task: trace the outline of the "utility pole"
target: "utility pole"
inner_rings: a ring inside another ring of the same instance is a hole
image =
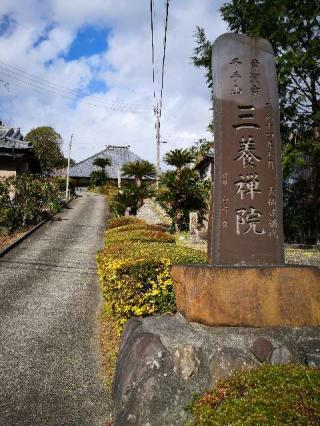
[[[69,146],[68,161],[67,167],[66,182],[66,200],[68,200],[69,196],[69,180],[70,166],[70,162],[71,150],[73,137],[74,135],[72,134],[69,142]]]
[[[121,186],[121,171],[119,167],[118,169],[118,173],[117,177],[118,183],[118,187],[120,190]]]
[[[156,117],[156,121],[155,125],[156,129],[156,170],[157,174],[156,179],[156,188],[159,189],[160,168],[160,119],[159,106],[157,105],[154,110]]]

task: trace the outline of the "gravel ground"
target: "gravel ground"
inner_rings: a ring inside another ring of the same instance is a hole
[[[316,266],[320,267],[320,247],[312,246],[314,247],[298,248],[293,245],[291,246],[286,244],[284,252],[285,252],[285,263],[290,264],[307,265]],[[192,242],[187,239],[178,239],[182,235],[177,235],[177,244],[204,251],[207,252],[207,241],[200,241],[196,243]]]
[[[285,259],[286,263],[291,264],[289,263],[296,264],[305,265],[320,266],[320,247],[306,248],[301,248],[291,247],[288,245],[285,249]]]
[[[98,328],[97,315],[102,298],[98,285],[96,272],[95,257],[97,249],[101,247],[105,220],[105,198],[99,195],[86,193],[81,197],[71,202],[68,207],[2,258],[0,264],[0,425],[101,425],[105,426],[109,418],[110,408],[110,400],[101,377],[101,363],[97,340]]]

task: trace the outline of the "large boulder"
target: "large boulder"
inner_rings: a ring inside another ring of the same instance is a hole
[[[224,327],[210,327],[186,321],[182,315],[178,314],[174,316],[158,316],[141,319],[132,319],[128,321],[123,331],[113,387],[114,419],[114,426],[133,425],[150,426],[183,425],[189,417],[185,409],[195,393],[201,393],[210,388],[219,380],[227,377],[238,369],[249,369],[265,363],[278,364],[293,362],[302,362],[317,366],[320,351],[319,328],[306,327],[302,328],[274,328]]]

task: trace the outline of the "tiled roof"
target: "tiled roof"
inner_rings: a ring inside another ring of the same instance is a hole
[[[70,177],[90,177],[91,172],[95,170],[102,170],[98,167],[93,165],[93,161],[97,158],[110,158],[112,162],[112,166],[106,167],[106,172],[109,178],[114,179],[118,179],[118,170],[122,168],[125,163],[140,160],[142,159],[139,156],[135,154],[126,146],[118,146],[108,145],[105,150],[102,151],[78,163],[74,166],[70,168]]]
[[[8,138],[4,139],[0,139],[0,148],[11,149],[17,149],[21,150],[25,149],[27,150],[31,150],[32,148],[31,144],[28,142],[21,141],[6,137]]]
[[[23,141],[23,137],[19,129],[12,128],[8,128],[4,126],[0,126],[0,149],[15,149],[24,150],[24,149],[28,150],[32,149],[32,145],[29,142]]]

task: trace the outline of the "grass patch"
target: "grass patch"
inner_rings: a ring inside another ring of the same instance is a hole
[[[300,365],[282,365],[274,366],[266,365],[253,370],[238,372],[229,379],[218,382],[213,390],[197,398],[186,408],[193,416],[194,420],[187,424],[197,426],[254,425],[265,426],[288,425],[320,425],[320,370]]]
[[[312,248],[298,248],[287,246],[284,251],[285,257],[285,263],[290,265],[291,264],[301,265],[320,266],[320,248],[316,247]],[[176,236],[176,243],[180,246],[188,247],[207,252],[207,242],[203,241],[193,242],[188,238],[187,233],[177,233]]]
[[[316,266],[320,266],[320,248],[317,247],[305,249],[287,247],[285,250],[285,259],[286,263],[290,264],[311,265]]]
[[[100,324],[99,331],[99,346],[102,358],[102,374],[106,385],[110,392],[113,386],[112,385],[115,369],[118,350],[120,342],[120,337],[115,324],[110,317],[109,318],[103,310],[100,314],[99,323]]]

